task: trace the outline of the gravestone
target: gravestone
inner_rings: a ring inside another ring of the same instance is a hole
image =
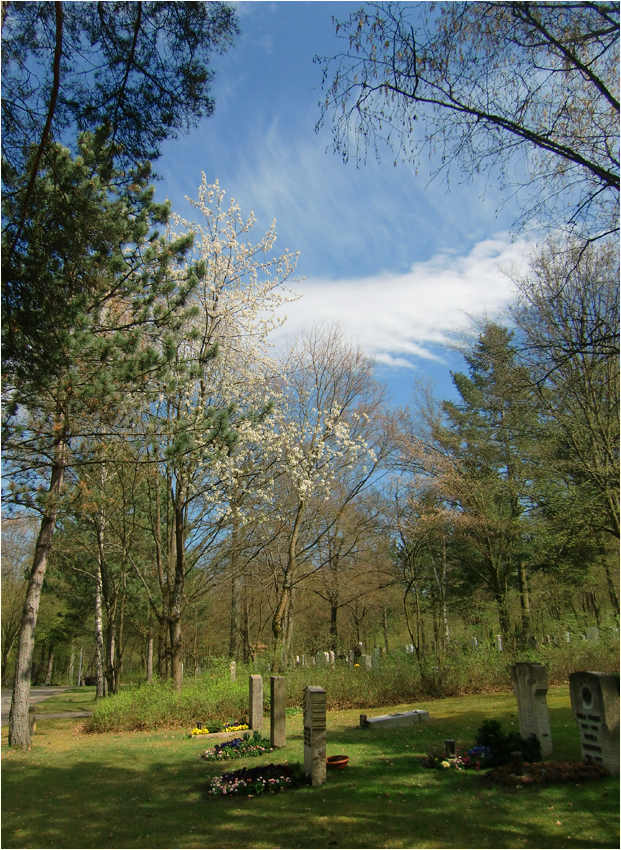
[[[586,640],[594,642],[599,641],[599,629],[596,627],[591,627],[586,629]]]
[[[233,661],[230,664],[230,677],[232,682],[236,682],[236,663],[237,662]]]
[[[260,731],[263,719],[263,681],[261,675],[249,675],[249,723],[250,729]]]
[[[270,693],[271,699],[270,722],[270,741],[273,748],[286,747],[286,680],[284,676],[272,676],[270,680]]]
[[[547,673],[545,665],[527,662],[519,662],[511,667],[511,673],[513,684],[513,689],[517,702],[520,731],[521,738],[528,738],[531,734],[535,734],[541,746],[541,753],[544,758],[550,756],[553,750],[546,696],[548,690]]]
[[[598,672],[574,672],[569,675],[570,694],[573,713],[579,728],[583,757],[585,761],[593,761],[605,767],[614,775],[619,775],[619,679],[615,675]]]
[[[476,650],[478,646],[478,638],[473,636],[470,640],[471,649]]]
[[[366,669],[371,669],[372,665],[372,663],[371,656],[364,654],[360,656],[360,665]]]
[[[362,725],[362,717],[365,717],[365,724],[366,728],[400,728],[430,721],[430,715],[428,711],[420,710],[413,710],[411,711],[396,713],[369,718],[365,715],[360,715],[361,719],[360,725]]]
[[[496,635],[496,647],[498,651],[503,651],[502,635]]]
[[[566,631],[565,634],[565,642],[569,644],[570,642],[571,644],[571,633],[568,631]]]
[[[330,663],[334,668],[335,662],[335,653],[334,651],[330,651],[329,656],[330,654]]]
[[[305,689],[304,702],[304,770],[310,778],[313,786],[322,785],[326,779],[326,693],[323,688],[316,686],[309,686]]]

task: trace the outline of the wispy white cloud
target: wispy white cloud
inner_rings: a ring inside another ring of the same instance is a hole
[[[498,234],[475,245],[469,253],[463,256],[447,252],[436,255],[426,262],[414,263],[409,271],[403,274],[390,273],[347,279],[312,279],[301,281],[293,287],[303,298],[287,306],[287,322],[272,337],[277,346],[285,344],[302,328],[316,322],[339,321],[346,336],[357,341],[367,354],[391,369],[414,368],[418,361],[442,361],[437,349],[445,343],[447,334],[468,323],[468,317],[498,316],[513,298],[514,291],[506,271],[525,262],[529,246],[525,241],[512,242],[506,234]]]

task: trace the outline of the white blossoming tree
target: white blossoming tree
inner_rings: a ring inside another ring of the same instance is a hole
[[[271,255],[277,235],[274,224],[256,245],[248,240],[255,220],[252,214],[246,220],[233,200],[225,207],[224,192],[218,184],[208,185],[204,173],[197,201],[191,201],[203,218],[200,224],[177,219],[176,225],[181,231],[195,233],[195,261],[202,264],[199,284],[187,305],[193,308],[192,319],[163,341],[164,346],[173,347],[174,375],[164,384],[150,386],[135,422],[142,431],[143,460],[148,461],[152,561],[133,564],[155,615],[168,631],[171,677],[178,688],[182,680],[182,612],[191,596],[195,598],[221,579],[222,565],[210,558],[210,550],[221,536],[230,533],[231,516],[243,513],[246,445],[256,445],[263,419],[271,413],[270,377],[276,369],[267,347],[267,335],[280,321],[276,311],[292,294],[282,287],[294,271],[298,256],[287,251],[277,257]],[[191,575],[193,584],[189,595],[187,580]]]

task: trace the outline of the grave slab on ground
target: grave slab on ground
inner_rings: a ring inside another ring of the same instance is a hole
[[[414,710],[410,711],[394,713],[375,717],[369,717],[361,714],[360,725],[365,728],[399,728],[408,726],[423,722],[428,722],[431,720],[429,711],[421,710]]]

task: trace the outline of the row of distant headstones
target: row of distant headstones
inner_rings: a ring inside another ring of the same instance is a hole
[[[572,710],[579,729],[583,760],[601,764],[614,775],[619,775],[619,678],[611,674],[581,671],[572,673],[569,678]],[[526,738],[535,733],[541,745],[542,756],[547,759],[553,752],[546,696],[548,688],[546,666],[528,662],[520,662],[511,667],[514,693],[516,697],[521,736]],[[304,690],[304,756],[305,770],[311,778],[313,785],[322,784],[326,774],[326,692],[322,687],[310,686]],[[279,676],[271,676],[270,737],[272,748],[284,747],[286,743],[285,723],[286,719],[286,678]],[[263,719],[263,681],[260,675],[250,675],[249,680],[249,724],[252,730],[260,730]],[[398,718],[387,715],[386,724],[392,724]],[[405,714],[417,715],[416,711]],[[413,721],[421,718],[412,716]]]
[[[319,651],[313,656],[299,655],[295,656],[295,666],[334,666],[337,661],[344,661],[351,667],[356,665],[368,669],[377,665],[381,657],[386,655],[385,649],[376,647],[372,655],[364,654],[357,656],[353,650],[345,655],[336,655],[334,651]],[[572,642],[572,632],[566,631],[561,638],[555,636],[545,635],[541,641],[535,636],[531,636],[530,641],[533,646],[542,645],[559,645],[562,641],[568,644]],[[586,628],[586,634],[579,633],[575,639],[582,641],[598,642],[600,638],[600,630],[596,627]],[[422,655],[429,651],[434,655],[436,648],[435,642],[433,640],[431,645],[423,645],[421,649]],[[502,635],[496,635],[495,646],[498,651],[503,651]],[[469,642],[471,649],[477,649],[480,644],[478,638],[473,636]],[[414,654],[415,650],[414,644],[404,645],[405,654]],[[231,678],[235,681],[236,673],[236,663],[231,661]],[[614,639],[619,639],[619,629],[611,628],[610,633]],[[271,673],[271,664],[267,663],[267,670]]]

